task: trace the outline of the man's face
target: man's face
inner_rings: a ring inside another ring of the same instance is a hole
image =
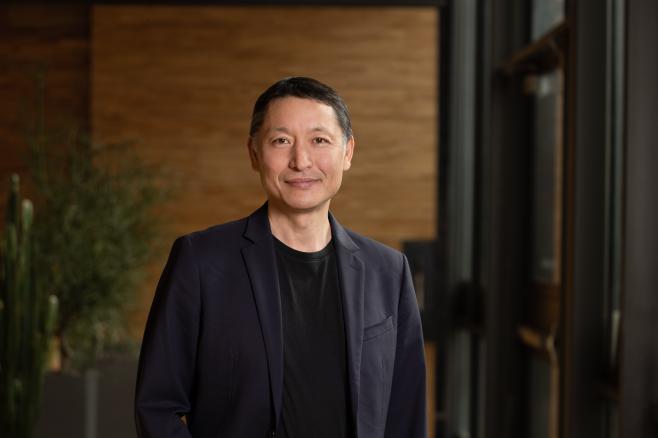
[[[350,168],[354,145],[353,137],[346,140],[332,107],[314,100],[291,97],[286,97],[271,101],[259,132],[251,140],[249,146],[252,167],[259,172],[261,181],[271,205],[280,210],[290,212],[312,211],[326,207],[341,186],[343,171]]]

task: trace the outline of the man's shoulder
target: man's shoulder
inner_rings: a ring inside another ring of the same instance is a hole
[[[244,241],[243,236],[245,230],[247,218],[242,218],[236,220],[211,226],[204,229],[193,231],[182,235],[176,240],[187,240],[193,249],[193,252],[202,258],[210,256],[215,257],[221,253],[238,249],[243,246]]]
[[[380,265],[380,266],[389,268],[393,265],[401,264],[403,260],[403,254],[398,250],[382,243],[374,239],[358,233],[349,229],[344,228],[346,232],[353,241],[359,248],[359,255],[367,260],[371,264]]]
[[[219,239],[223,239],[237,237],[242,237],[244,233],[248,217],[245,217],[220,224],[213,225],[203,229],[191,232],[186,235],[193,241],[203,241]]]

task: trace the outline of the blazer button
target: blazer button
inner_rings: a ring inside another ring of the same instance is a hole
[[[270,436],[273,437],[277,436],[276,435],[276,431],[275,430],[271,430]]]

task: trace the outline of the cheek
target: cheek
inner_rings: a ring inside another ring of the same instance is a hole
[[[319,162],[319,166],[324,173],[329,176],[333,179],[339,179],[342,177],[343,167],[343,161],[342,157],[330,156],[332,157],[325,157],[327,158],[320,163]]]
[[[274,168],[270,167],[266,169],[263,175],[263,178],[267,184],[273,186],[277,185],[281,175],[281,172],[278,171]]]
[[[285,157],[275,154],[270,154],[268,155],[263,155],[263,161],[261,167],[261,173],[269,178],[278,177],[287,166],[287,161]]]

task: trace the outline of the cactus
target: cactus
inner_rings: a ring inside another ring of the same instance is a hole
[[[19,177],[13,174],[7,209],[7,221],[0,247],[0,436],[8,438],[31,438],[35,428],[41,396],[41,391],[50,342],[58,312],[58,301],[56,297],[45,293],[32,262],[34,245],[32,235],[33,211],[32,203],[28,200],[21,201],[19,191]]]

